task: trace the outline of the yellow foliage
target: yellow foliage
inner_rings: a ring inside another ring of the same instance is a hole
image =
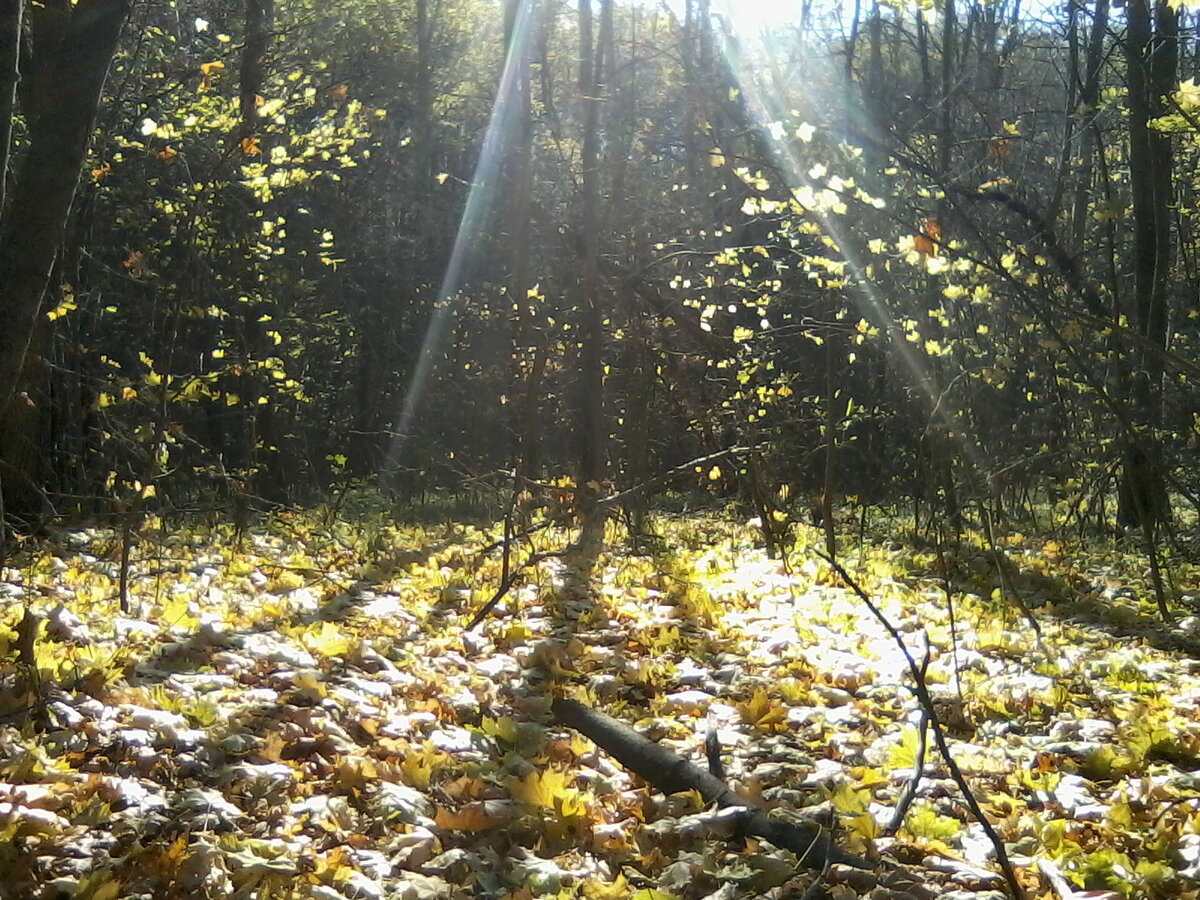
[[[735,706],[745,722],[761,730],[774,730],[786,722],[787,711],[778,700],[774,700],[769,697],[765,689],[759,687],[747,701],[739,703]]]
[[[308,631],[303,634],[301,639],[307,649],[319,655],[332,658],[344,657],[349,651],[351,644],[350,638],[343,634],[337,626],[330,622],[322,622],[318,629]]]
[[[563,817],[572,817],[585,815],[588,809],[583,793],[569,784],[573,780],[563,772],[550,770],[540,772],[535,770],[520,778],[510,779],[508,786],[513,798],[526,805],[551,810]]]

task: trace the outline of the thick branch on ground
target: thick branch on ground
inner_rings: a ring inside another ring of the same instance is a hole
[[[827,861],[862,868],[872,868],[872,864],[833,845],[826,830],[814,823],[781,821],[773,818],[733,792],[723,781],[665,748],[647,739],[623,724],[576,701],[560,698],[553,701],[552,712],[559,722],[579,731],[658,790],[668,793],[697,790],[706,803],[740,810],[740,824],[744,833],[764,839],[777,846],[794,852],[802,865],[816,870],[825,866]]]

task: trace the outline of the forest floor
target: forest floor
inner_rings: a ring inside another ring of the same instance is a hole
[[[921,719],[906,659],[882,623],[817,552],[822,535],[800,527],[787,564],[767,558],[757,528],[712,516],[657,518],[652,545],[635,550],[617,533],[589,576],[564,549],[570,535],[548,529],[514,546],[513,567],[535,557],[492,613],[471,632],[464,628],[502,581],[501,552],[481,553],[501,528],[346,524],[294,514],[239,537],[221,528],[176,530],[149,522],[132,549],[129,613],[118,612],[120,541],[109,529],[68,530],[10,560],[0,583],[0,896],[18,898],[501,898],[568,897],[652,900],[755,897],[1000,898],[1008,895],[993,847],[932,746],[905,819],[893,833],[893,813],[916,765]],[[1200,897],[1200,641],[1200,625],[1186,608],[1200,590],[1194,562],[1168,558],[1179,622],[1158,625],[1142,557],[1111,540],[1080,544],[1010,533],[994,551],[972,535],[940,551],[917,539],[873,539],[839,549],[840,561],[896,629],[919,664],[929,646],[926,679],[956,763],[1003,843],[1028,898]],[[775,816],[822,820],[842,848],[878,861],[873,870],[805,871],[791,853],[739,833],[694,792],[664,796],[549,714],[552,696],[575,697],[704,767],[706,733],[715,732],[731,785]]]

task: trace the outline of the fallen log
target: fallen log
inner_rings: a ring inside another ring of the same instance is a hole
[[[847,865],[864,869],[874,868],[870,862],[839,848],[830,841],[828,832],[815,822],[786,822],[773,818],[731,790],[725,782],[666,748],[649,740],[615,719],[573,700],[558,698],[552,702],[551,710],[557,721],[580,732],[652,786],[666,794],[696,789],[706,803],[740,809],[739,823],[743,833],[766,840],[778,847],[793,851],[803,866],[821,870],[827,863]]]

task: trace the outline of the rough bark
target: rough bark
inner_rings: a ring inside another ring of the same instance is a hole
[[[1129,150],[1133,219],[1134,316],[1140,335],[1157,349],[1166,347],[1169,295],[1169,278],[1172,255],[1171,213],[1173,178],[1170,136],[1152,127],[1153,120],[1165,112],[1164,97],[1174,89],[1178,52],[1178,19],[1165,0],[1160,0],[1152,10],[1148,0],[1132,0],[1127,7],[1126,63],[1129,92]],[[1130,391],[1139,434],[1131,437],[1123,468],[1118,520],[1123,525],[1153,528],[1170,514],[1156,431],[1161,423],[1163,363],[1158,355],[1143,349],[1135,352]]]
[[[17,90],[20,79],[20,48],[24,6],[24,0],[0,0],[0,218],[5,207],[11,149],[13,118],[16,107]]]
[[[595,539],[602,523],[593,507],[607,472],[607,427],[604,417],[604,311],[601,298],[599,262],[600,252],[600,116],[606,55],[611,52],[613,29],[613,0],[603,0],[599,33],[594,46],[591,42],[592,28],[591,0],[581,0],[579,7],[581,46],[581,81],[586,74],[588,87],[584,94],[585,119],[582,154],[583,177],[582,198],[584,251],[583,258],[579,395],[580,431],[579,480],[584,499],[582,506],[586,538]]]
[[[274,499],[281,497],[285,490],[282,473],[278,471],[276,444],[276,420],[273,404],[260,402],[262,398],[270,399],[267,380],[261,371],[250,365],[241,392],[247,403],[244,422],[242,463],[252,474],[253,493]],[[239,68],[239,119],[238,137],[242,154],[261,152],[252,142],[258,139],[259,121],[258,109],[267,71],[266,65],[274,19],[274,0],[245,0],[245,40]],[[275,317],[275,302],[260,296],[256,301],[245,305],[242,320],[247,350],[258,361],[273,353],[263,323]]]
[[[40,470],[42,456],[36,446],[39,416],[37,391],[18,389],[31,377],[38,382],[40,367],[27,357],[78,183],[108,69],[129,11],[130,0],[82,0],[74,9],[60,40],[54,45],[43,39],[36,44],[38,51],[50,57],[39,60],[40,86],[29,96],[30,148],[19,168],[0,241],[0,468],[7,517],[27,521],[40,514],[44,474]]]
[[[552,713],[559,722],[579,731],[657,789],[669,794],[689,790],[697,790],[706,803],[741,810],[740,825],[745,833],[768,840],[774,845],[794,852],[803,866],[820,870],[827,862],[871,869],[871,863],[839,848],[830,841],[828,831],[813,822],[790,822],[772,817],[732,791],[724,781],[644,737],[623,724],[576,701],[559,698],[552,702]]]

